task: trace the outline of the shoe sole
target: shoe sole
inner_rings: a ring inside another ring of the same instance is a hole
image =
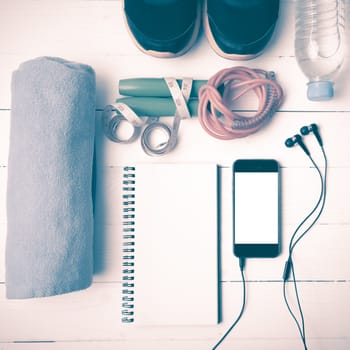
[[[263,50],[255,54],[248,54],[244,55],[238,54],[230,54],[225,52],[218,46],[212,33],[209,24],[209,22],[207,14],[207,0],[204,0],[203,5],[203,21],[204,31],[208,41],[212,49],[220,56],[226,59],[235,60],[249,60],[254,58],[262,54]]]
[[[200,1],[197,1],[197,15],[194,30],[191,38],[188,43],[183,49],[176,53],[170,52],[163,52],[152,50],[147,50],[140,45],[134,36],[129,27],[126,16],[125,9],[124,11],[125,5],[125,0],[121,0],[122,9],[123,15],[123,19],[128,33],[132,40],[134,44],[138,49],[144,53],[153,57],[160,58],[174,58],[182,55],[186,53],[194,44],[198,36],[200,28],[201,20],[201,10]]]

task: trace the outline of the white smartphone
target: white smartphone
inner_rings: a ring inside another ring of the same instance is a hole
[[[280,206],[280,168],[278,162],[272,159],[239,159],[233,163],[233,219],[234,235],[233,239],[234,247],[233,246],[234,254],[238,257],[276,257],[280,251],[281,221]]]

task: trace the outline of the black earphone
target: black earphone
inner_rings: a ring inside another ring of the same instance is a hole
[[[309,126],[304,126],[300,129],[300,133],[305,136],[311,133],[312,132],[316,138],[320,146],[323,147],[323,142],[319,132],[318,127],[318,126],[314,123]]]
[[[303,126],[300,130],[301,134],[297,134],[289,138],[285,142],[285,146],[289,148],[299,145],[308,157],[317,171],[321,182],[321,191],[317,202],[311,211],[296,228],[290,239],[289,246],[288,258],[285,264],[283,275],[283,293],[285,302],[289,312],[296,324],[300,334],[304,349],[307,350],[305,331],[305,326],[304,317],[298,291],[292,255],[295,247],[305,235],[314,225],[322,214],[325,205],[326,195],[327,169],[328,171],[327,157],[323,146],[323,142],[317,125],[314,123],[308,126]],[[311,153],[304,143],[302,135],[305,136],[311,133],[313,133],[321,149],[324,159],[324,173],[322,174],[321,170],[312,157]],[[291,274],[300,318],[300,322],[291,308],[286,293],[286,284]],[[299,234],[299,232],[303,227],[303,232]]]
[[[303,126],[300,130],[301,136],[300,134],[297,134],[290,138],[286,139],[285,143],[286,147],[290,148],[294,147],[294,145],[298,144],[308,156],[310,156],[310,152],[304,143],[301,135],[302,135],[305,136],[311,133],[313,133],[320,147],[323,147],[323,142],[319,132],[318,127],[316,124],[312,123],[311,125],[307,126]]]
[[[305,331],[305,325],[303,312],[299,296],[292,255],[295,247],[310,229],[314,226],[321,214],[325,205],[326,193],[327,165],[327,158],[323,147],[323,143],[317,126],[315,123],[308,126],[303,126],[300,130],[301,135],[297,134],[285,140],[285,146],[289,148],[299,145],[308,157],[317,171],[320,178],[321,186],[321,192],[316,204],[312,210],[296,228],[290,239],[289,246],[288,258],[285,264],[283,275],[283,294],[285,302],[289,312],[296,324],[305,350],[307,350]],[[311,133],[313,133],[322,151],[324,158],[325,166],[323,175],[319,167],[313,159],[309,150],[303,141],[303,137]],[[211,350],[216,350],[226,337],[240,320],[244,311],[246,302],[246,285],[244,273],[244,258],[240,258],[239,264],[242,278],[243,292],[243,300],[240,312],[235,320],[226,332]],[[291,274],[300,318],[299,322],[289,303],[286,291],[286,284],[290,276]],[[302,233],[298,232],[303,228],[304,228]],[[315,213],[316,217],[312,218]],[[304,229],[305,223],[307,225]],[[307,222],[311,219],[310,223]]]
[[[297,134],[292,137],[287,139],[285,142],[286,147],[291,148],[298,144],[309,157],[310,155],[310,153],[308,149],[304,143],[302,139],[302,136],[298,134]]]

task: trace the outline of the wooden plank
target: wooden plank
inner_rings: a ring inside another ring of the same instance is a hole
[[[320,184],[316,171],[312,168],[283,168],[282,171],[283,180],[282,185],[282,193],[283,197],[282,207],[283,225],[296,225],[303,219],[316,203],[320,193]],[[96,221],[108,224],[120,224],[119,216],[121,211],[121,199],[120,186],[122,167],[107,167],[103,170],[100,170],[100,176],[98,179],[98,184],[96,200]],[[327,224],[348,224],[350,218],[348,214],[349,210],[348,200],[350,188],[343,185],[348,173],[348,168],[331,168],[329,171],[329,182],[327,192],[327,205],[321,218],[320,223]],[[232,175],[230,167],[222,169],[222,186],[221,190],[222,200],[222,205],[221,212],[223,225],[230,225],[232,214]]]
[[[11,72],[17,69],[20,63],[36,57],[45,55],[57,56],[67,59],[87,64],[93,67],[96,73],[97,81],[97,108],[102,110],[105,105],[114,103],[115,99],[121,96],[118,91],[118,83],[120,79],[140,77],[159,77],[174,76],[180,78],[184,76],[188,76],[194,79],[208,79],[221,69],[232,67],[232,62],[216,57],[207,57],[198,63],[199,56],[189,53],[190,56],[183,56],[173,59],[175,64],[169,65],[167,60],[161,61],[155,65],[154,58],[143,55],[130,56],[126,58],[119,54],[106,56],[97,54],[89,56],[83,53],[45,50],[46,51],[38,51],[25,55],[11,54],[1,58],[5,61],[2,65],[5,72],[4,79],[0,84],[1,97],[0,102],[0,108],[7,109],[11,107],[9,86],[11,82]],[[344,71],[336,81],[335,90],[335,97],[330,101],[321,101],[317,102],[309,101],[306,96],[307,80],[298,67],[294,57],[277,57],[262,56],[252,61],[238,62],[234,65],[242,65],[252,68],[260,68],[274,71],[277,80],[284,90],[284,101],[280,109],[282,111],[316,111],[320,112],[329,111],[350,111],[348,97],[350,89],[350,84],[347,78],[350,74],[347,70],[349,65],[345,66]],[[257,97],[251,93],[250,96],[234,105],[235,109],[242,109],[254,110],[257,106]],[[127,58],[128,64],[124,64]]]
[[[116,350],[139,350],[146,346],[150,349],[159,349],[176,350],[180,349],[187,350],[196,350],[209,349],[213,347],[215,341],[191,340],[180,341],[172,339],[170,340],[159,340],[149,341],[145,344],[143,340],[138,341],[130,340],[125,341],[121,340],[92,341],[64,342],[40,342],[0,343],[0,350],[59,350],[63,349],[78,350]],[[284,348],[288,344],[289,348],[297,350],[302,348],[301,341],[297,339],[249,339],[228,339],[218,348],[221,350],[229,350],[235,348],[243,350],[267,349],[274,350],[279,350]],[[337,350],[348,350],[350,343],[349,338],[335,339],[310,339],[308,342],[308,348],[311,350],[315,349],[322,350],[330,349]]]
[[[293,255],[296,274],[298,280],[309,281],[350,281],[350,258],[348,252],[350,225],[317,225],[301,242],[297,247]],[[122,258],[121,247],[121,228],[117,225],[110,225],[106,226],[98,225],[95,234],[95,270],[94,281],[99,282],[121,281],[121,262]],[[248,259],[246,263],[247,277],[250,281],[281,281],[285,263],[288,256],[288,251],[287,247],[293,227],[289,226],[284,226],[282,242],[282,253],[275,259]],[[238,260],[233,254],[232,246],[233,242],[231,225],[225,225],[221,237],[221,252],[220,256],[221,280],[226,281],[240,281],[240,274],[238,264]]]
[[[6,111],[0,110],[0,140],[1,144],[0,149],[0,167],[6,166],[8,163],[8,157],[10,138],[10,111]],[[1,180],[0,185],[2,182]]]
[[[7,213],[6,205],[7,185],[7,167],[0,167],[0,224],[3,224],[7,222]]]
[[[299,277],[303,279],[349,279],[348,267],[350,258],[346,249],[349,239],[350,222],[348,201],[350,188],[344,186],[348,172],[348,168],[331,168],[329,174],[329,181],[327,205],[318,225],[304,238],[296,252],[296,261],[307,262],[306,269],[302,269]],[[121,280],[117,269],[121,265],[120,261],[121,203],[120,185],[122,172],[120,167],[107,167],[99,171],[97,194],[95,201],[96,208],[95,225],[95,257],[96,281],[112,281]],[[276,261],[267,259],[262,265],[259,260],[253,263],[251,279],[280,279],[286,257],[288,240],[297,225],[306,215],[316,202],[320,190],[315,170],[311,168],[284,168],[282,172],[283,186],[282,191],[283,205],[282,210],[283,254]],[[230,168],[223,168],[222,173],[221,200],[221,234],[223,261],[223,280],[238,279],[237,263],[232,254],[232,177]],[[5,247],[6,225],[5,186],[1,186],[0,222],[4,223],[0,227],[0,250],[4,255]],[[0,168],[0,179],[6,179],[6,168]],[[4,273],[0,274],[0,281],[4,279]],[[299,185],[304,182],[304,186]]]
[[[131,161],[154,162],[160,162],[164,161],[173,162],[183,161],[188,162],[205,162],[210,161],[227,166],[231,166],[234,160],[240,158],[276,158],[284,167],[297,166],[308,167],[312,164],[298,146],[288,150],[284,144],[286,139],[300,132],[300,127],[314,123],[318,124],[324,143],[330,166],[348,167],[350,164],[348,155],[349,151],[347,130],[349,130],[350,113],[329,113],[285,112],[277,113],[269,125],[255,134],[242,139],[226,141],[218,140],[207,134],[201,127],[197,119],[186,120],[180,125],[179,138],[176,148],[164,157],[149,157],[144,153],[138,140],[130,144],[118,144],[111,141],[104,136],[100,125],[98,112],[96,137],[97,147],[97,158],[100,165],[116,165],[125,164]],[[320,164],[321,152],[313,135],[309,135],[303,139],[316,161]],[[162,121],[171,126],[169,118],[162,118]]]
[[[343,185],[348,169],[338,168],[331,168],[327,205],[319,224],[302,240],[295,252],[296,265],[299,279],[349,279],[349,255],[346,248],[350,229],[348,200],[349,194],[349,188]],[[285,261],[287,257],[287,246],[290,237],[299,223],[307,214],[316,202],[319,195],[319,183],[313,184],[315,173],[315,169],[287,168],[283,170],[283,198],[282,255],[277,259],[255,260],[249,261],[251,279],[275,280],[281,279]],[[121,199],[120,187],[121,177],[121,167],[101,169],[96,200],[96,258],[100,273],[94,278],[106,281],[119,275],[118,269],[120,265]],[[224,280],[239,279],[239,273],[237,267],[237,262],[232,253],[232,177],[230,168],[224,168],[222,172],[221,201],[221,218],[222,276]],[[298,269],[298,261],[306,268]],[[299,184],[304,183],[308,185],[304,187]]]
[[[0,283],[4,283],[5,281],[5,259],[6,247],[6,243],[7,227],[5,223],[0,223]]]
[[[350,167],[350,160],[348,142],[348,131],[350,127],[350,112],[338,113],[326,112],[322,113],[294,112],[277,113],[270,124],[255,134],[243,139],[227,141],[216,140],[203,131],[197,119],[183,121],[180,127],[178,144],[172,152],[163,157],[149,157],[144,153],[138,140],[131,144],[116,144],[105,137],[101,128],[101,112],[96,112],[96,158],[99,166],[108,166],[123,165],[131,161],[154,162],[205,162],[212,161],[224,166],[231,166],[234,160],[240,158],[254,157],[261,158],[276,158],[283,167],[308,167],[312,164],[297,145],[292,149],[287,149],[284,144],[286,139],[300,132],[300,127],[314,123],[318,124],[330,166],[335,167]],[[0,137],[1,141],[0,154],[0,167],[7,166],[8,162],[9,139],[10,135],[10,111],[0,111]],[[321,164],[320,150],[313,135],[309,135],[303,139],[316,161]],[[172,121],[168,118],[161,119],[170,126]]]
[[[0,342],[25,341],[97,341],[106,340],[143,341],[145,346],[154,342],[181,341],[185,342],[193,340],[202,341],[213,344],[228,327],[236,316],[241,306],[242,290],[241,282],[235,283],[223,283],[222,288],[223,322],[217,326],[201,327],[140,327],[120,324],[120,283],[98,283],[86,290],[56,297],[17,301],[4,299],[4,286],[0,284]],[[247,307],[244,316],[229,338],[233,341],[239,339],[245,342],[255,344],[262,339],[267,341],[298,340],[298,332],[284,305],[281,283],[257,282],[249,282],[247,286]],[[350,283],[338,282],[328,283],[301,283],[299,289],[306,321],[306,331],[309,338],[322,341],[330,341],[335,338],[349,340],[350,325],[347,321],[350,308],[349,295]],[[184,312],[196,312],[196,310],[184,310]],[[157,344],[156,349],[163,348]]]

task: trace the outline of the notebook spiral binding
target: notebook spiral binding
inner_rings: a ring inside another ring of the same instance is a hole
[[[135,222],[135,193],[134,195],[135,187],[135,167],[124,167],[123,181],[123,185],[122,189],[123,193],[123,244],[122,252],[123,254],[122,261],[122,305],[122,317],[121,321],[124,323],[130,323],[134,322],[134,261],[135,241],[134,243],[135,235],[135,228],[134,230]]]

